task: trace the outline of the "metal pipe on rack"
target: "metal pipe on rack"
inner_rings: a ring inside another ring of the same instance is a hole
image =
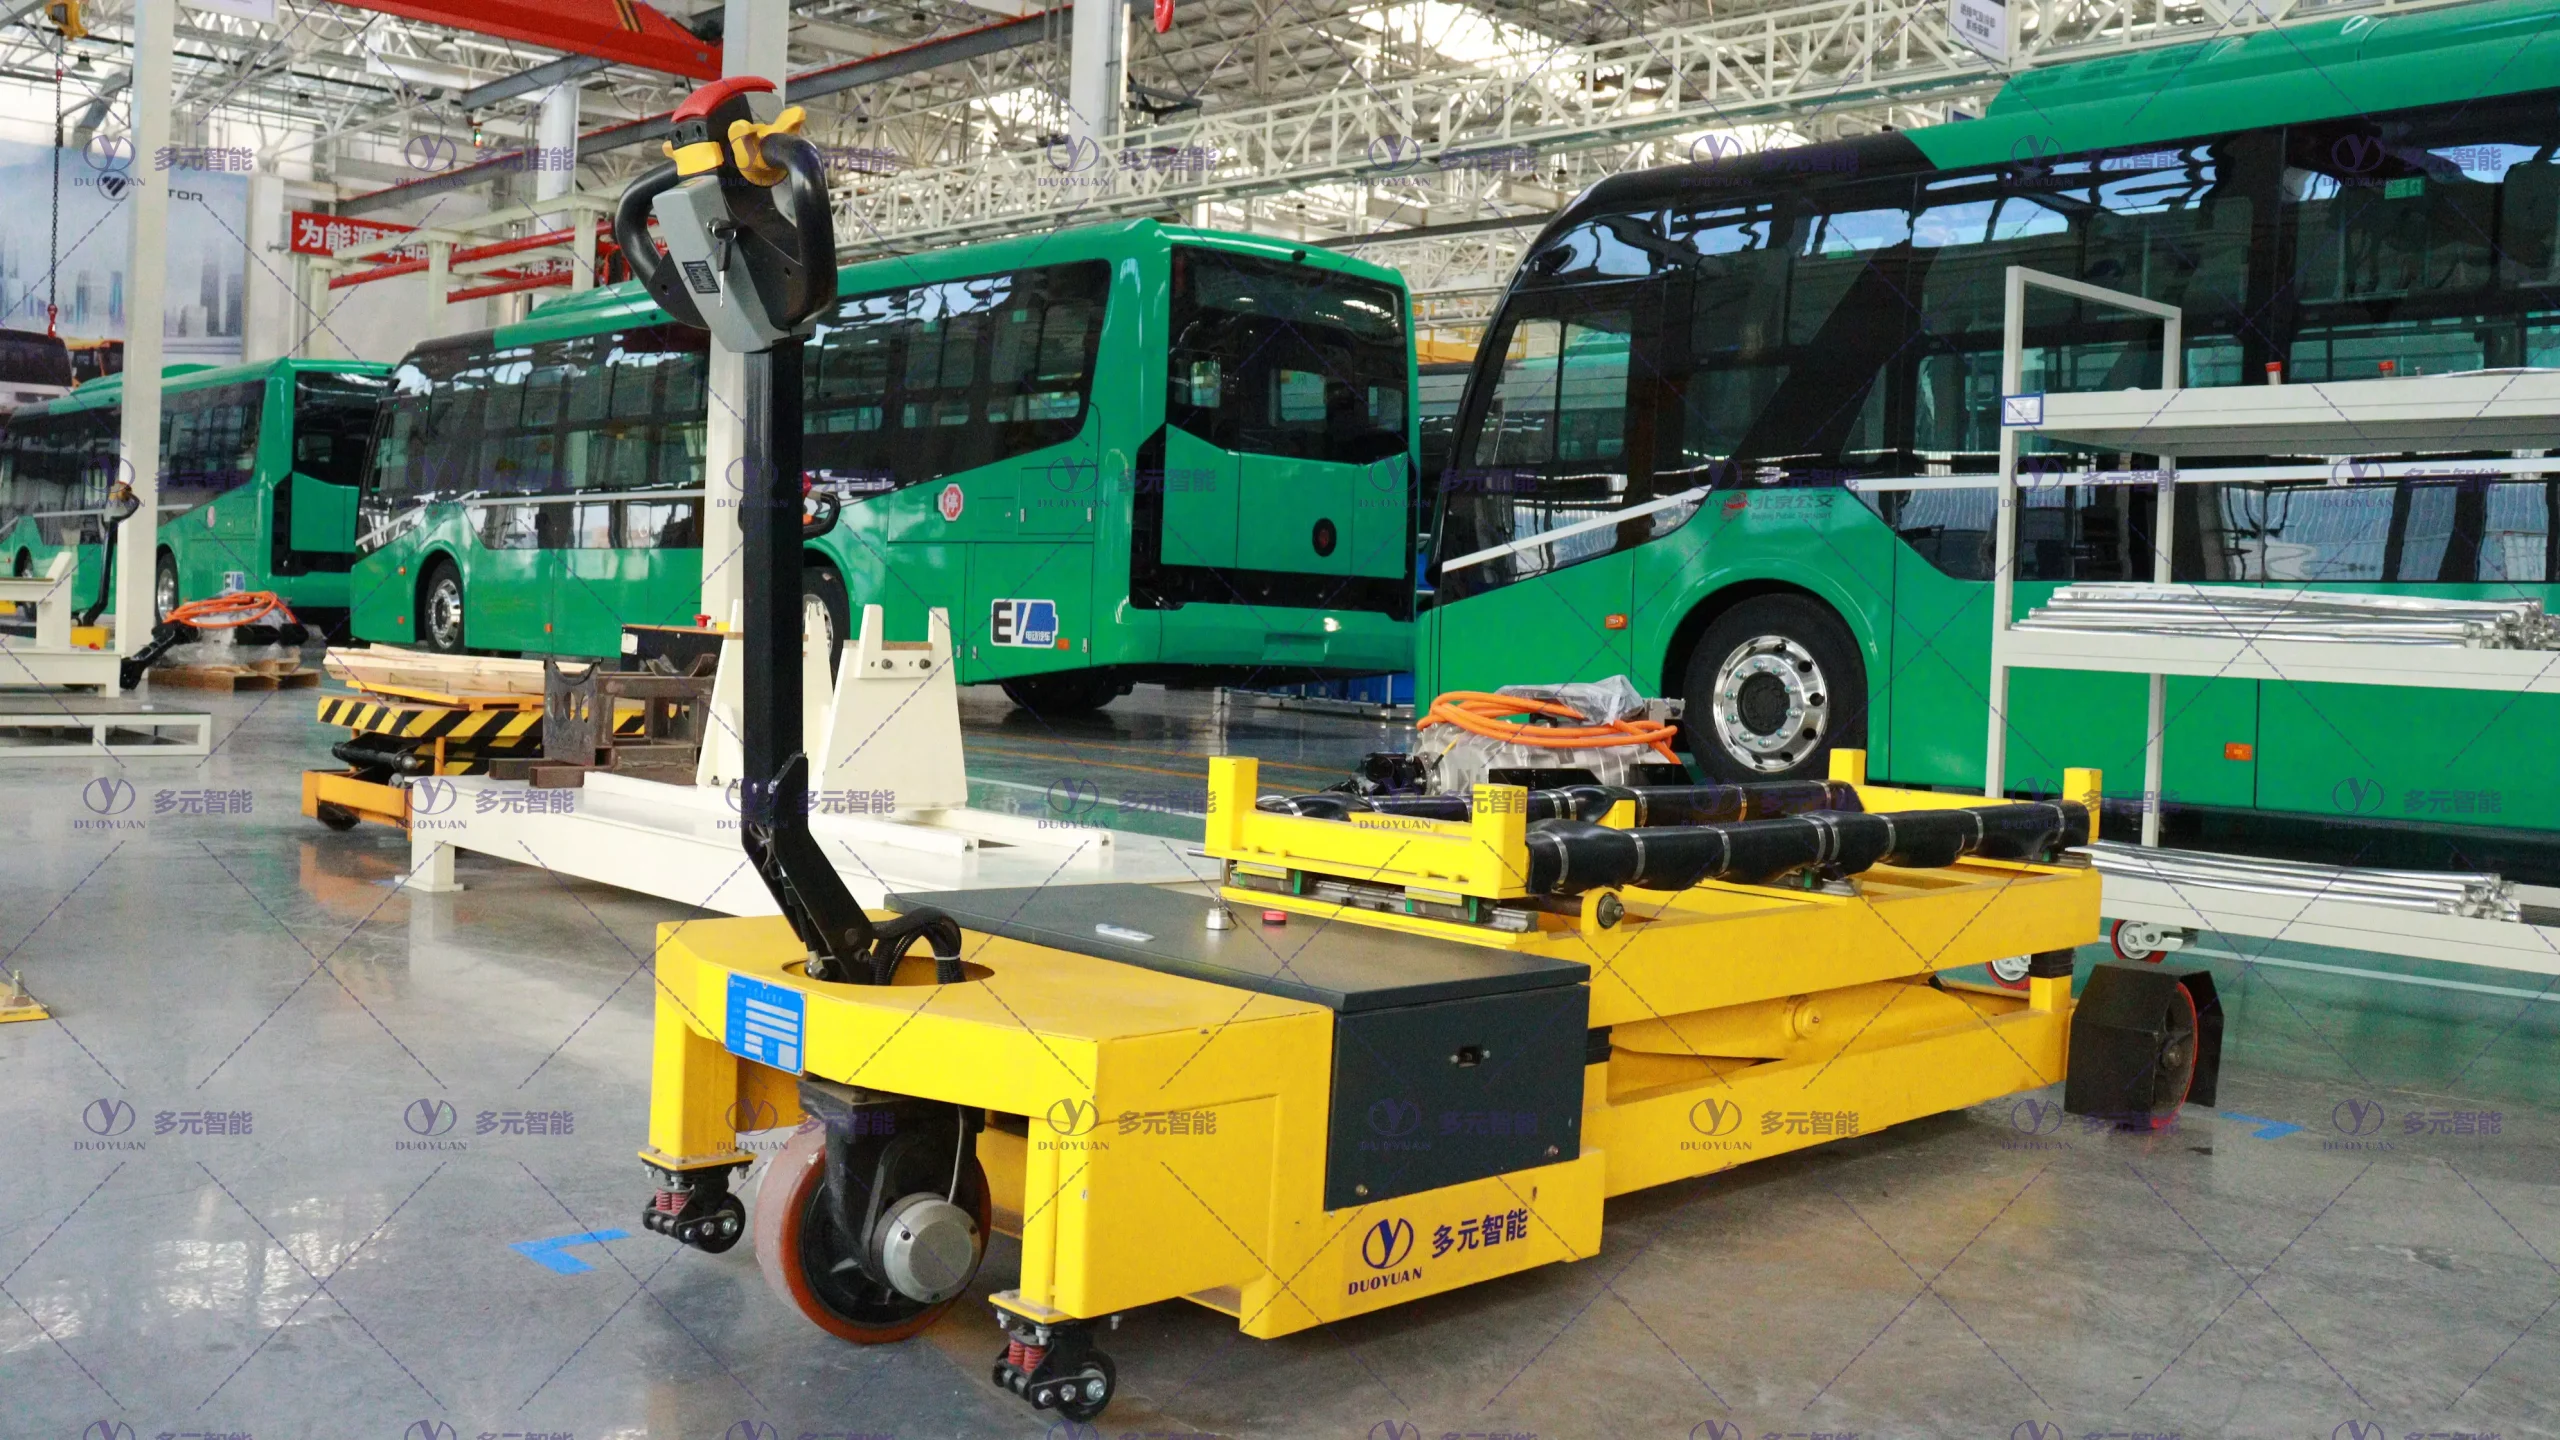
[[[2204,852],[2148,848],[2101,840],[2071,852],[2085,857],[2104,875],[2310,900],[2324,899],[2485,919],[2518,920],[2522,916],[2515,885],[2492,873],[2407,871],[2328,866]]]

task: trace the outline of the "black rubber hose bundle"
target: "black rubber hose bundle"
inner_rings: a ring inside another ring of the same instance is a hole
[[[1759,820],[1822,811],[1859,811],[1856,788],[1836,781],[1781,781],[1746,784],[1649,787],[1577,785],[1528,792],[1528,817],[1531,822],[1554,820],[1598,821],[1620,800],[1633,802],[1637,826],[1679,826]],[[1461,822],[1471,818],[1471,800],[1465,795],[1367,797],[1332,791],[1294,796],[1263,797],[1256,805],[1263,811],[1339,820],[1356,813],[1377,814]]]
[[[1667,891],[1684,889],[1709,879],[1759,884],[1808,867],[1839,875],[1856,874],[1881,863],[1924,869],[1948,865],[1965,856],[2017,861],[2043,859],[2088,840],[2087,808],[2075,802],[2035,802],[1888,813],[1821,812],[1737,823],[1646,826],[1621,830],[1574,819],[1533,820],[1528,832],[1529,891],[1540,894],[1577,894],[1594,888],[1628,886]]]

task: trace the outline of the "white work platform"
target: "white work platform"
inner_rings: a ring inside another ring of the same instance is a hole
[[[2102,882],[2101,916],[2182,930],[2265,939],[2560,976],[2560,929],[2512,920],[2476,918],[2322,898],[2110,874]]]
[[[185,710],[114,698],[0,689],[0,758],[56,758],[79,755],[196,757],[210,753],[212,718],[209,712]]]
[[[2009,428],[2109,450],[2169,457],[2258,454],[2360,456],[2429,448],[2466,451],[2549,448],[2560,433],[2560,370],[2508,370],[2433,376],[2273,385],[2152,388],[2043,394],[2040,419]]]
[[[2315,641],[2264,636],[2250,637],[2165,635],[2123,631],[2086,631],[2014,627],[1999,631],[1995,641],[2000,662],[2010,667],[2234,679],[2505,691],[2541,694],[2560,693],[2560,651]]]
[[[458,850],[482,854],[729,915],[768,915],[780,912],[742,850],[741,820],[727,787],[673,785],[599,773],[578,789],[534,789],[524,782],[450,776],[412,800],[410,888],[431,893],[459,890],[452,859]],[[1190,854],[1199,843],[970,810],[963,829],[938,823],[930,811],[892,817],[812,813],[810,831],[860,904],[877,907],[890,892],[1115,882],[1217,881],[1218,865]],[[990,821],[1008,821],[1014,834],[998,839]]]

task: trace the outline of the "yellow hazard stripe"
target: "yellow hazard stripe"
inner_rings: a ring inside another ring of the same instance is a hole
[[[400,707],[343,697],[323,697],[318,706],[319,722],[360,732],[423,740],[505,742],[537,733],[543,714],[537,709],[467,711],[443,707]],[[645,713],[636,708],[616,713],[615,734],[636,735],[645,729]]]

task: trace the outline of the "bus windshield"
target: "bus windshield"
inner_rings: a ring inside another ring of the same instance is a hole
[[[1169,416],[1171,424],[1223,449],[1362,465],[1405,453],[1407,425],[1406,350],[1402,300],[1390,287],[1310,267],[1179,245],[1174,251]]]
[[[356,486],[362,479],[380,403],[390,387],[386,378],[369,374],[305,372],[297,378],[293,438],[293,469],[335,485]]]
[[[13,330],[0,330],[0,383],[21,383],[59,387],[66,390],[76,384],[67,347],[58,337]]]

